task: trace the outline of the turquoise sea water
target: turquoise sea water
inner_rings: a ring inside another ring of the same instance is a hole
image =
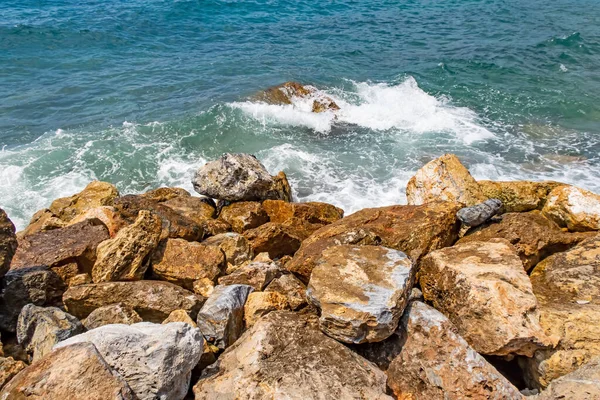
[[[36,0],[0,0],[0,205],[22,229],[35,210],[45,207],[56,197],[73,194],[94,178],[113,182],[125,194],[163,185],[177,185],[191,189],[189,181],[195,168],[227,151],[255,153],[273,173],[282,169],[290,175],[297,199],[329,201],[351,212],[359,208],[405,202],[404,187],[411,175],[425,162],[447,151],[459,154],[477,178],[508,179],[558,179],[600,192],[600,2],[596,0],[524,0],[280,1]],[[258,90],[289,80],[310,84],[334,98],[342,108],[338,116],[312,114],[301,100],[290,106],[269,106],[247,100]]]

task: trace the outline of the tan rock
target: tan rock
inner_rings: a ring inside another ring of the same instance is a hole
[[[269,222],[257,228],[246,231],[244,235],[249,242],[254,254],[267,252],[272,260],[288,255],[294,255],[301,245],[303,237],[297,230],[290,226]]]
[[[167,324],[173,322],[183,322],[188,324],[195,328],[197,327],[197,324],[190,317],[188,313],[184,310],[173,310],[169,315],[162,323],[163,324]]]
[[[204,221],[212,219],[215,217],[216,211],[214,204],[212,204],[204,198],[188,196],[179,196],[167,200],[161,203],[172,209],[187,218],[188,218],[198,224],[202,224]]]
[[[92,270],[92,278],[95,283],[120,280],[141,280],[148,266],[147,259],[158,245],[161,232],[161,221],[159,217],[148,211],[142,210],[134,224],[120,230],[116,237],[102,242],[97,249],[97,259]]]
[[[203,222],[202,226],[205,233],[205,236],[209,237],[210,236],[214,236],[231,231],[232,229],[230,224],[220,219],[213,219],[211,220],[207,220]]]
[[[419,280],[425,299],[449,318],[456,326],[462,337],[480,354],[504,356],[514,354],[532,356],[535,350],[551,344],[541,328],[539,321],[540,316],[530,281],[514,248],[505,239],[492,239],[487,242],[475,242],[460,244],[432,252],[423,259],[419,273]]]
[[[583,400],[600,399],[600,358],[595,358],[594,360],[582,366],[573,372],[555,380],[535,399],[537,400]]]
[[[239,284],[252,286],[256,291],[261,291],[275,278],[283,272],[281,270],[276,264],[272,263],[258,262],[254,261],[239,268],[229,275],[221,277],[218,280],[219,285],[228,285]]]
[[[141,196],[157,202],[164,202],[175,198],[182,197],[191,197],[191,194],[186,190],[182,188],[174,187],[162,187],[156,189],[150,190],[140,195]]]
[[[107,182],[93,181],[80,192],[70,197],[55,199],[48,209],[60,219],[68,223],[77,216],[84,213],[93,208],[104,206],[111,206],[116,198],[120,195],[115,186]]]
[[[259,202],[244,201],[233,203],[224,207],[219,215],[219,218],[231,225],[232,230],[238,233],[242,233],[247,230],[255,228],[270,221],[268,215]]]
[[[279,200],[265,200],[262,205],[268,215],[271,222],[283,223],[292,218],[298,218],[314,224],[326,225],[335,222],[344,216],[343,210],[330,204],[318,202],[296,203],[291,203]]]
[[[406,190],[407,199],[409,205],[418,205],[434,201],[440,201],[458,202],[468,206],[472,206],[488,199],[484,194],[475,180],[456,156],[452,154],[445,154],[422,167],[408,182]]]
[[[122,303],[111,304],[97,308],[90,313],[86,318],[81,321],[87,330],[91,330],[105,325],[114,324],[124,324],[131,325],[142,321],[142,319],[136,311],[131,307]]]
[[[306,305],[307,304],[306,293],[306,286],[292,274],[286,274],[272,280],[264,290],[266,292],[276,292],[286,296],[288,302],[292,310],[296,310]]]
[[[533,181],[493,181],[483,180],[478,182],[480,189],[487,198],[501,200],[503,205],[502,212],[523,212],[538,209],[542,209],[551,190],[559,186],[564,185],[558,182],[550,181],[535,182]]]
[[[559,186],[551,191],[548,195],[547,201],[542,211],[547,216],[561,226],[566,227],[572,231],[595,231],[600,230],[600,196],[589,191],[572,186]]]
[[[32,217],[28,225],[24,230],[17,233],[19,239],[29,235],[43,231],[47,231],[51,230],[65,227],[67,223],[63,221],[48,209],[43,209],[36,212]]]
[[[88,273],[84,273],[82,274],[78,274],[73,277],[68,281],[68,285],[69,287],[74,286],[85,284],[92,283],[92,279],[90,275]]]
[[[252,249],[247,239],[241,234],[230,232],[219,234],[202,241],[202,244],[209,246],[215,246],[219,248],[224,252],[227,264],[227,272],[228,274],[232,272],[236,269],[243,263],[252,259],[253,255]]]
[[[6,274],[10,267],[12,259],[17,249],[18,242],[15,232],[15,227],[11,220],[8,217],[4,210],[0,209],[0,278]]]
[[[90,209],[83,213],[73,218],[67,225],[72,225],[86,220],[95,218],[99,220],[107,227],[110,237],[113,239],[119,230],[127,225],[127,224],[121,217],[119,213],[117,213],[115,208],[110,206],[103,206]]]
[[[214,281],[208,278],[203,278],[193,282],[192,288],[193,292],[207,298],[213,293],[215,286]]]
[[[249,294],[244,307],[244,318],[246,325],[248,328],[254,325],[259,318],[273,311],[282,310],[289,310],[290,306],[285,295],[275,292],[254,292]]]
[[[22,370],[28,366],[24,362],[15,360],[11,357],[5,357],[1,356],[0,359],[0,390],[16,375]]]

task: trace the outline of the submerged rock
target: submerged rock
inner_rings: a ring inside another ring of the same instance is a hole
[[[4,210],[0,209],[0,278],[6,274],[10,267],[12,259],[17,249],[18,244],[15,232],[15,227],[11,220],[8,217]]]
[[[465,226],[474,227],[479,226],[498,214],[502,206],[502,202],[497,199],[490,199],[473,206],[462,208],[457,212],[457,216]]]
[[[254,100],[265,102],[270,104],[281,105],[291,105],[294,98],[314,98],[312,106],[312,112],[317,113],[328,111],[336,111],[340,109],[333,99],[317,91],[316,87],[301,84],[297,82],[290,81],[279,85],[271,87],[254,96]]]
[[[548,217],[561,226],[565,227],[572,231],[595,231],[600,230],[600,196],[589,191],[572,186],[560,186],[552,190],[548,195],[548,199],[542,211]]]
[[[82,323],[88,331],[105,325],[114,324],[124,324],[131,325],[142,321],[142,319],[135,310],[131,307],[122,303],[117,303],[97,308],[90,313],[86,318],[82,320]]]

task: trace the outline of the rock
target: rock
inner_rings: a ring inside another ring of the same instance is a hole
[[[493,199],[498,199],[502,201],[502,207],[501,211],[506,213],[532,211],[536,209],[541,210],[545,203],[549,192],[558,186],[564,185],[558,182],[548,181],[539,182],[527,181],[487,181],[478,181],[479,186],[484,195],[488,198]]]
[[[12,259],[17,249],[18,244],[15,232],[15,227],[11,220],[8,217],[4,210],[0,209],[0,278],[6,274],[10,267]]]
[[[68,286],[71,279],[79,274],[79,266],[75,261],[70,263],[64,264],[56,267],[52,267],[51,270],[57,274],[61,279],[66,286]]]
[[[276,292],[286,296],[288,304],[289,304],[292,310],[296,310],[306,305],[307,304],[306,293],[306,286],[292,274],[286,274],[272,280],[265,289],[265,292]]]
[[[429,252],[440,248],[452,245],[458,237],[460,223],[456,218],[456,213],[460,208],[458,204],[443,202],[437,202],[419,206],[393,206],[378,208],[364,209],[320,229],[304,241],[291,262],[287,264],[286,268],[307,282],[316,263],[325,249],[332,246],[345,244],[366,245],[380,245],[405,252],[418,266],[421,258]]]
[[[506,239],[514,246],[527,271],[531,270],[538,262],[555,253],[567,250],[587,238],[589,234],[570,233],[564,232],[553,222],[544,217],[538,210],[525,213],[509,213],[503,215],[501,221],[492,223],[466,235],[457,242],[460,244],[465,243],[486,241],[496,238]]]
[[[197,324],[190,317],[188,313],[184,310],[175,310],[161,323],[164,324],[168,324],[174,322],[183,322],[195,328],[197,327]]]
[[[404,253],[396,250],[375,246],[364,246],[343,245],[327,248],[312,273],[307,290],[307,300],[320,310],[320,327],[323,332],[337,340],[347,343],[377,342],[386,339],[394,332],[406,305],[415,277],[415,270],[412,263]]]
[[[224,252],[227,265],[227,273],[230,274],[243,263],[252,259],[253,255],[253,252],[248,241],[244,236],[237,233],[229,232],[225,233],[219,234],[204,240],[202,243],[207,246],[215,246],[219,248]]]
[[[319,331],[313,318],[286,311],[274,311],[263,317],[232,346],[221,355],[216,363],[208,367],[194,388],[195,398],[204,400],[229,399],[256,399],[277,398],[310,400],[315,399],[352,399],[377,400],[392,399],[386,395],[385,374],[370,363],[333,339],[327,337]]]
[[[121,217],[114,207],[108,206],[103,206],[90,209],[74,218],[66,225],[72,225],[90,219],[98,219],[105,225],[108,230],[110,238],[114,238],[120,229],[126,226],[127,224]]]
[[[22,370],[28,366],[24,362],[15,360],[11,357],[0,357],[0,390],[15,376]]]
[[[225,254],[219,247],[207,245],[195,242],[188,242],[183,239],[169,239],[161,242],[159,247],[152,256],[152,272],[158,279],[165,280],[183,287],[187,289],[192,290],[195,281],[205,278],[213,282],[225,271],[226,267],[225,258]]]
[[[149,211],[141,210],[135,223],[120,230],[116,237],[102,242],[97,249],[97,259],[92,270],[92,278],[95,283],[120,280],[141,280],[148,266],[148,259],[151,253],[158,245],[161,233],[161,221],[159,217]]]
[[[4,353],[3,357],[12,358],[15,360],[24,362],[27,366],[30,362],[30,357],[22,346],[18,342],[16,336],[11,336],[4,339],[6,343],[3,343],[3,353]]]
[[[300,247],[303,237],[299,232],[292,227],[281,224],[269,222],[257,228],[246,231],[244,235],[249,242],[252,249],[255,254],[267,252],[272,259],[276,259],[288,255],[293,255]]]
[[[317,113],[328,111],[336,111],[340,109],[338,105],[329,97],[324,95],[317,91],[315,87],[311,86],[306,86],[299,83],[290,81],[267,89],[254,96],[254,100],[279,105],[292,104],[292,98],[314,98],[312,108],[312,112]]]
[[[162,202],[162,205],[167,206],[187,218],[188,218],[198,224],[202,224],[207,220],[214,219],[216,212],[214,202],[207,200],[207,198],[193,197],[189,195],[187,196],[181,196],[172,198]]]
[[[285,295],[275,292],[252,292],[248,297],[244,309],[244,319],[247,327],[249,328],[254,325],[259,318],[273,311],[282,310],[289,310],[290,306]]]
[[[539,395],[535,400],[581,400],[600,399],[600,358],[595,358],[593,361],[588,363],[571,373],[553,381],[546,390]]]
[[[60,348],[78,343],[92,343],[98,350],[108,364],[125,379],[139,400],[151,399],[178,400],[184,399],[189,387],[192,370],[198,362],[202,354],[204,340],[199,330],[185,323],[180,322],[163,325],[144,322],[131,325],[106,325],[76,336],[60,343],[55,347]]]
[[[279,171],[276,175],[272,177],[274,182],[270,192],[270,198],[279,199],[289,202],[293,201],[292,190],[286,175],[283,171]]]
[[[29,235],[43,231],[47,231],[64,227],[68,224],[60,219],[48,209],[43,209],[36,212],[32,217],[28,225],[24,230],[17,233],[17,237],[20,239]]]
[[[84,274],[79,274],[73,277],[68,281],[68,285],[69,287],[92,283],[92,280],[90,275],[86,273],[82,273]]]
[[[292,195],[284,192],[290,187],[284,174],[274,179],[260,162],[254,156],[247,154],[236,154],[226,153],[217,160],[207,163],[197,171],[192,181],[195,190],[200,194],[216,199],[230,201],[260,201],[268,199],[280,199],[285,200]]]
[[[213,293],[215,285],[214,281],[210,279],[206,278],[202,278],[193,282],[193,286],[192,288],[193,292],[207,298]]]
[[[39,307],[32,304],[27,304],[21,311],[18,319],[17,328],[17,339],[20,345],[24,347],[27,352],[32,355],[32,361],[34,362],[39,360],[52,351],[53,346],[59,342],[73,336],[83,332],[84,328],[78,319],[56,307]]]
[[[99,219],[88,220],[66,227],[37,233],[26,236],[19,240],[19,245],[11,264],[11,269],[25,268],[42,265],[46,265],[50,267],[58,266],[75,261],[83,271],[90,270],[96,259],[96,249],[99,244],[109,238],[108,230]]]
[[[496,215],[500,210],[502,206],[502,202],[497,199],[491,199],[473,206],[463,208],[458,211],[457,216],[464,225],[471,227],[475,227],[481,225]]]
[[[16,328],[17,320],[22,308],[29,303],[39,306],[59,306],[61,303],[61,297],[65,289],[64,284],[58,275],[45,266],[40,267],[22,268],[15,270],[10,270],[4,277],[2,284],[2,288],[0,302],[0,329],[11,332],[16,332]]]
[[[191,197],[191,194],[186,190],[182,188],[174,187],[163,187],[151,190],[139,195],[153,201],[159,202],[165,202],[172,199],[182,197]]]
[[[443,314],[421,302],[411,302],[402,318],[398,340],[402,342],[399,354],[392,361],[387,372],[388,378],[388,385],[398,399],[428,400],[433,399],[457,400],[462,399],[522,399],[523,397],[515,387],[481,356],[459,335],[455,326]]]
[[[168,282],[144,280],[145,281],[117,282],[110,282],[75,286],[68,289],[63,296],[63,300],[68,312],[80,319],[87,317],[95,309],[114,303],[122,303],[134,309],[144,321],[160,323],[175,309],[184,309],[194,318],[204,301],[204,298]]]
[[[122,303],[114,303],[116,304],[111,304],[97,308],[90,313],[86,318],[81,321],[87,330],[91,330],[105,325],[114,324],[124,324],[131,325],[142,321],[142,319],[136,311],[131,307]]]
[[[275,278],[283,272],[276,264],[272,263],[260,262],[254,261],[239,268],[229,275],[218,278],[219,285],[225,285],[240,284],[252,286],[256,291],[261,291]]]
[[[82,214],[93,208],[104,206],[111,206],[119,194],[118,190],[110,183],[98,181],[93,181],[79,193],[69,197],[56,199],[52,203],[49,210],[60,219],[65,222],[69,222],[77,216]]]
[[[317,202],[297,203],[291,203],[279,200],[265,200],[262,205],[268,216],[271,222],[280,223],[284,224],[291,219],[296,218],[306,221],[312,224],[316,224],[322,226],[333,223],[343,218],[344,214],[343,210],[330,204]]]
[[[595,231],[600,230],[600,196],[589,191],[572,186],[559,186],[551,191],[548,195],[547,201],[542,211],[546,216],[554,221],[559,225],[567,228],[571,231]]]
[[[409,205],[418,205],[439,200],[444,201],[463,203],[466,206],[472,206],[487,200],[476,181],[456,156],[452,154],[446,154],[423,166],[408,182],[406,190],[407,199]]]
[[[329,111],[338,111],[340,108],[332,99],[326,96],[321,97],[323,98],[315,99],[313,102],[312,108],[312,112],[319,113]]]
[[[487,242],[473,242],[460,244],[432,252],[423,259],[419,273],[419,279],[424,298],[445,315],[456,325],[460,334],[480,354],[503,356],[518,354],[531,357],[536,350],[550,344],[539,323],[539,314],[531,283],[515,250],[508,241],[501,239],[492,239]]]
[[[217,286],[198,314],[197,319],[198,326],[207,341],[220,349],[225,349],[235,342],[243,332],[244,322],[244,306],[248,296],[253,290],[251,286],[234,284],[236,285]]]
[[[214,236],[231,231],[231,225],[226,222],[222,220],[218,219],[212,220],[207,220],[203,222],[202,226],[204,230],[206,236]]]
[[[231,204],[223,207],[219,216],[219,218],[230,224],[233,231],[238,233],[242,233],[247,230],[252,229],[269,222],[269,217],[259,202],[244,201]]]

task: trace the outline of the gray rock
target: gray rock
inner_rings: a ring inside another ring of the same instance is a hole
[[[554,380],[550,384],[535,400],[577,400],[600,399],[600,358],[596,357],[590,362],[582,366],[573,372]]]
[[[125,324],[130,325],[135,323],[142,322],[142,319],[136,311],[131,307],[122,303],[115,303],[95,309],[81,323],[89,330],[97,328],[101,326],[112,324]]]
[[[130,325],[117,324],[104,326],[73,337],[56,345],[55,349],[78,343],[93,343],[107,363],[125,379],[139,400],[159,399],[164,400],[180,400],[184,398],[188,390],[192,371],[202,356],[204,342],[200,330],[182,322],[177,322],[164,325],[144,322]]]
[[[497,214],[502,209],[502,202],[498,199],[490,199],[481,203],[468,207],[462,208],[457,212],[457,216],[466,226],[473,227],[479,226],[487,221]]]
[[[8,217],[4,210],[0,209],[0,278],[6,274],[10,267],[11,261],[17,249],[17,245],[18,245],[15,232],[15,227],[11,220]]]
[[[19,316],[17,326],[17,339],[19,343],[32,357],[33,363],[52,351],[53,346],[59,342],[67,339],[84,331],[84,327],[78,319],[56,307],[39,307],[32,304],[28,304],[22,310]]]
[[[214,291],[205,303],[198,314],[197,319],[197,325],[208,342],[221,349],[225,349],[235,342],[242,335],[244,324],[244,306],[248,296],[254,289],[250,286],[246,285],[235,284],[224,286],[220,285],[215,287]]]

